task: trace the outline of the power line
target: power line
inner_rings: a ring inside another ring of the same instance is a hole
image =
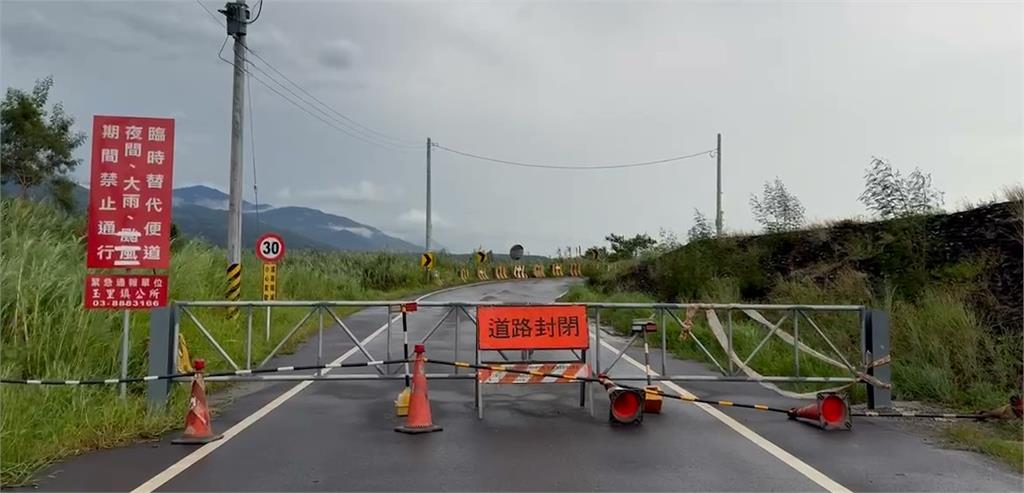
[[[472,158],[490,162],[515,166],[534,168],[551,169],[584,170],[598,170],[640,167],[658,165],[706,155],[711,156],[715,150],[711,149],[691,154],[660,159],[656,160],[632,163],[597,165],[572,165],[528,163],[488,157],[454,149],[435,143],[434,146],[440,149],[456,154]]]
[[[361,124],[325,103],[288,77],[260,55],[247,46],[244,46],[245,50],[252,54],[265,64],[273,71],[325,108],[346,121],[342,121],[332,116],[298,94],[247,58],[246,62],[276,84],[310,107],[317,111],[344,128],[344,130],[333,125],[331,126],[351,137],[392,150],[398,147],[411,149],[418,148],[419,144],[413,145],[406,141],[392,137]],[[206,12],[215,23],[224,28],[224,23],[207,7],[199,0],[194,1]],[[226,44],[227,38],[218,53],[218,57],[224,62],[233,63],[222,56],[223,49]],[[253,78],[262,84],[266,84],[246,69],[242,69]],[[259,17],[262,7],[262,0],[257,15],[250,23],[254,22]],[[283,97],[279,92],[270,88],[274,92]],[[288,101],[295,105],[294,101]]]
[[[252,24],[256,22],[262,13],[263,4],[263,0],[260,0],[258,6],[258,10],[256,16],[252,19],[247,22],[248,24]]]
[[[361,133],[356,129],[334,117],[316,105],[307,100],[257,65],[247,59],[246,62],[251,67],[257,70],[268,79],[273,82],[310,108],[318,112],[325,117],[344,127],[355,134],[349,133],[352,136],[373,144],[392,149],[399,147],[406,147],[390,143],[380,139],[376,139],[372,136]]]
[[[254,74],[243,66],[242,71],[248,75],[251,79],[256,81],[280,97],[300,110],[319,120],[330,127],[355,139],[386,149],[394,151],[402,151],[402,149],[392,147],[368,140],[350,132],[344,128],[340,127],[311,111],[293,100]],[[218,53],[218,58],[224,62],[233,66],[234,62],[223,57],[222,52],[226,44],[228,38],[226,37],[222,46]]]
[[[256,219],[257,227],[261,229],[260,208],[260,203],[258,197],[258,191],[257,168],[255,142],[253,100],[251,88],[251,84],[248,80],[246,85],[248,93],[249,116],[251,155],[253,175],[253,187]]]
[[[418,148],[421,144],[411,141],[395,137],[385,133],[380,132],[360,123],[322,101],[299,84],[294,81],[279,70],[272,64],[252,49],[248,47],[244,48],[272,70],[312,99],[353,126],[375,135],[384,140],[388,140],[398,145],[413,148]]]
[[[195,0],[198,5],[210,16],[213,21],[222,27],[225,27],[225,24],[207,7],[199,0]]]

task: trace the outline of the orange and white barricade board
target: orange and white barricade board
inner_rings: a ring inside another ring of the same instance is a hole
[[[515,384],[580,383],[580,408],[587,403],[587,382],[581,382],[575,379],[591,377],[592,370],[586,359],[589,346],[588,320],[586,307],[581,305],[499,305],[476,307],[477,338],[476,363],[492,368],[478,370],[476,374],[476,402],[479,419],[483,418],[484,401],[483,386],[490,384]],[[540,361],[532,359],[533,351],[543,351],[547,354],[559,354],[559,360]],[[510,361],[507,352],[520,351],[524,360]],[[501,356],[501,361],[494,360],[493,356]],[[560,359],[563,351],[566,359]]]

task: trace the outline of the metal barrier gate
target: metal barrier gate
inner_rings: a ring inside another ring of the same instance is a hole
[[[796,305],[657,303],[548,303],[543,306],[584,306],[593,325],[592,338],[596,350],[586,351],[586,360],[596,374],[608,373],[630,348],[611,348],[616,355],[609,364],[601,364],[602,334],[602,315],[619,310],[647,310],[652,320],[660,319],[661,376],[651,377],[659,381],[695,381],[756,382],[789,397],[807,397],[776,387],[780,383],[838,384],[843,386],[865,383],[869,408],[890,407],[889,338],[888,313],[856,305]],[[408,363],[392,365],[374,364],[375,374],[328,374],[321,369],[314,375],[253,375],[251,371],[266,366],[315,314],[318,321],[316,336],[317,351],[316,365],[323,364],[324,330],[339,330],[369,362],[379,363],[393,358],[392,337],[397,320],[408,316],[408,306],[444,311],[418,342],[425,343],[454,315],[452,351],[459,360],[459,335],[463,316],[476,326],[476,316],[469,310],[484,306],[523,306],[531,303],[477,302],[337,301],[178,301],[166,308],[152,311],[149,344],[149,372],[154,375],[174,373],[179,355],[178,341],[182,322],[191,323],[236,375],[208,379],[212,381],[356,380],[407,380],[410,374]],[[668,341],[667,323],[675,323],[720,375],[667,375]],[[216,309],[220,318],[227,306],[244,309],[244,354],[232,356],[204,325],[197,313],[201,309]],[[376,358],[336,312],[338,308],[384,308],[384,324],[364,341],[369,342],[382,334],[386,337],[384,358]],[[306,312],[257,364],[253,365],[254,312],[265,309],[264,343],[271,338],[271,310],[298,309]],[[825,314],[843,314],[856,317],[860,360],[852,364],[813,317]],[[749,365],[774,337],[792,348],[794,375],[761,375]],[[734,342],[737,314],[745,323],[764,328],[764,335],[749,354],[742,356],[737,353]],[[842,371],[843,376],[802,376],[800,366],[801,354]],[[172,383],[168,380],[148,381],[147,395],[153,406],[165,402]],[[457,366],[452,373],[426,374],[431,379],[476,379],[476,372],[461,374]],[[696,317],[705,317],[710,340],[703,340],[692,330]],[[825,343],[827,349],[810,347],[800,336],[804,330]],[[724,364],[708,349],[717,343],[725,359]],[[623,381],[647,380],[643,377],[617,377]],[[402,339],[407,352],[410,337],[406,333]],[[782,329],[787,322],[792,324],[791,334]],[[480,351],[476,351],[474,363],[480,364]],[[778,321],[772,322],[765,314],[774,314]],[[507,361],[508,357],[499,351],[498,355]],[[408,353],[404,351],[402,359],[408,360]],[[325,326],[325,317],[332,325]],[[479,407],[479,388],[476,393]]]

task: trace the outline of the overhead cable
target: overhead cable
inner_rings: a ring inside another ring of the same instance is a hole
[[[489,162],[514,166],[533,168],[552,169],[579,170],[596,170],[629,168],[659,165],[706,155],[711,156],[715,149],[706,150],[696,153],[648,161],[640,162],[616,164],[582,165],[544,164],[520,162],[479,155],[454,149],[435,143],[434,147],[459,155]]]
[[[367,139],[358,134],[354,134],[345,128],[340,127],[331,121],[320,116],[292,99],[259,77],[243,66],[241,70],[249,76],[251,80],[256,81],[278,96],[297,108],[336,130],[343,133],[352,138],[389,150],[408,152],[403,149],[398,148]],[[228,37],[226,37],[222,46],[218,53],[218,58],[222,61],[230,65],[235,66],[233,62],[225,58],[222,53],[227,41]]]
[[[380,139],[399,146],[413,148],[418,148],[421,144],[408,140],[394,137],[386,133],[375,130],[361,123],[339,111],[321,100],[279,70],[272,64],[251,48],[247,46],[244,48],[278,75],[319,104],[351,125]]]

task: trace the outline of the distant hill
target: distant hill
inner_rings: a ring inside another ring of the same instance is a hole
[[[306,207],[275,207],[269,204],[256,204],[243,200],[243,245],[252,245],[262,233],[273,230],[283,236],[289,248],[327,250],[417,252],[423,250],[420,246],[388,235],[373,226],[360,223],[349,218]],[[181,233],[187,236],[201,237],[214,244],[221,246],[226,246],[227,203],[229,195],[212,187],[198,185],[178,188],[173,191],[173,220]],[[78,186],[74,192],[78,210],[84,214],[88,201],[88,189]],[[50,200],[50,193],[46,187],[37,187],[29,190],[27,195],[34,200]],[[21,193],[16,184],[4,184],[0,192],[4,196],[15,196]]]
[[[229,195],[217,189],[203,185],[196,185],[175,189],[173,193],[174,205],[183,204],[196,205],[217,210],[227,210]],[[273,207],[268,204],[260,204],[259,207],[250,202],[243,200],[243,212],[254,212],[258,209],[261,211]]]
[[[371,226],[363,224],[346,217],[327,213],[313,208],[288,206],[276,207],[269,204],[255,204],[243,201],[243,244],[255,243],[257,237],[264,232],[272,230],[283,235],[289,248],[308,248],[326,250],[370,251],[385,250],[403,252],[413,252],[421,250],[419,246],[390,236]],[[226,245],[227,194],[211,187],[199,185],[174,189],[174,220],[182,232],[189,235],[200,236],[218,245]]]

